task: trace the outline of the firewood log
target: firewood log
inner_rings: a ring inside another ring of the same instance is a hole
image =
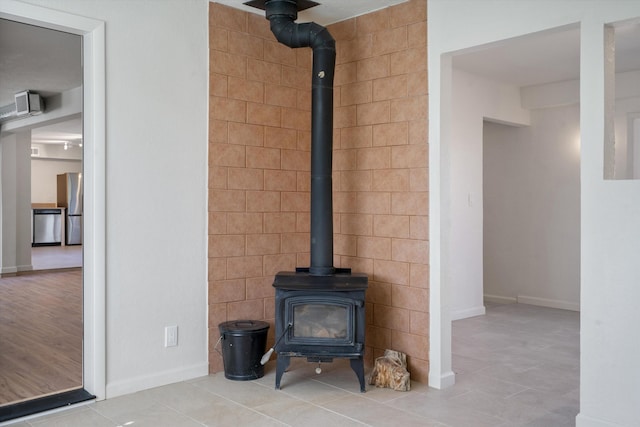
[[[375,365],[369,380],[369,384],[384,388],[390,388],[397,391],[410,391],[410,375],[407,369],[406,354],[397,351],[386,349],[383,357],[378,357],[375,361]]]

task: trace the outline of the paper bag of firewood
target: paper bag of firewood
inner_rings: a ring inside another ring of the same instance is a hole
[[[406,355],[402,352],[386,349],[383,357],[379,357],[375,360],[375,364],[369,380],[369,384],[382,388],[390,388],[397,391],[410,391],[410,375],[407,370]]]

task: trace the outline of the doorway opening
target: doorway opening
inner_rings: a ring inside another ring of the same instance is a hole
[[[580,27],[572,25],[499,42],[450,55],[451,99],[447,173],[450,178],[449,188],[443,187],[443,198],[451,203],[443,208],[443,216],[452,219],[446,241],[447,288],[453,321],[487,314],[483,320],[494,318],[496,307],[519,303],[551,309],[560,309],[579,319],[580,283],[580,128],[579,102]],[[514,328],[513,346],[525,345]],[[459,366],[454,353],[452,371],[458,373],[464,369]],[[572,352],[572,363],[579,367],[579,355]],[[569,321],[577,330],[579,320]],[[452,338],[454,349],[457,343],[455,334]],[[575,370],[575,390],[579,379]]]
[[[0,356],[0,420],[38,408],[54,396],[85,400],[93,396],[83,390],[82,343],[83,339],[82,214],[82,36],[0,18],[1,49],[0,63],[4,71],[0,91],[0,103],[7,104],[6,111],[10,110],[12,94],[28,92],[30,98],[38,101],[38,109],[24,114],[18,114],[18,96],[15,97],[16,115],[8,114],[3,122],[0,136],[3,172],[2,210],[9,214],[2,226],[2,276],[0,280],[0,340],[4,343]],[[4,170],[12,162],[15,167]]]
[[[0,18],[79,35],[82,39],[82,79],[84,83],[77,93],[81,96],[83,106],[82,123],[84,137],[83,176],[89,192],[85,192],[83,211],[83,267],[80,273],[83,329],[81,333],[82,349],[82,382],[85,390],[80,389],[85,399],[88,394],[102,400],[105,396],[105,314],[104,310],[105,292],[105,155],[105,75],[104,22],[11,0],[5,0]],[[4,420],[67,405],[80,398],[73,391],[43,397],[25,402],[29,407],[26,413],[23,405],[0,408]],[[26,160],[30,161],[29,138]],[[3,123],[2,130],[6,130]]]

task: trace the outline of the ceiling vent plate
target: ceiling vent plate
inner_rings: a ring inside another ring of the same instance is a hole
[[[314,1],[308,0],[297,0],[297,11],[299,12],[319,5],[321,4]],[[266,10],[265,3],[266,0],[252,0],[242,3],[248,6],[257,8],[262,10]]]

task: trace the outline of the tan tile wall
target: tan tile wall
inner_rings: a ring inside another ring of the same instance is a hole
[[[330,26],[330,30],[337,42],[334,133],[334,239],[335,265],[370,275],[370,287],[367,293],[367,364],[389,347],[408,353],[412,378],[426,382],[428,369],[428,234],[426,26],[426,0],[413,0],[407,3]],[[210,2],[209,271],[210,372],[222,371],[222,359],[213,348],[219,338],[218,323],[241,318],[262,319],[271,323],[269,343],[273,342],[274,296],[272,285],[274,273],[309,264],[309,188],[311,49],[290,49],[275,42],[265,18]]]
[[[308,264],[309,238],[309,185],[311,58],[310,49],[295,51],[276,42],[264,17],[239,11],[216,3],[210,3],[210,124],[209,147],[209,287],[210,372],[223,370],[221,357],[214,347],[219,337],[218,326],[221,322],[244,318],[269,321],[270,325],[270,343],[273,339],[274,295],[272,284],[275,273]]]
[[[406,3],[332,25],[329,30],[337,41],[334,136],[334,210],[336,218],[336,265],[368,273],[370,280],[367,296],[367,357],[369,364],[388,347],[408,354],[412,378],[426,382],[428,378],[428,289],[428,229],[427,58],[426,0],[413,0]]]

